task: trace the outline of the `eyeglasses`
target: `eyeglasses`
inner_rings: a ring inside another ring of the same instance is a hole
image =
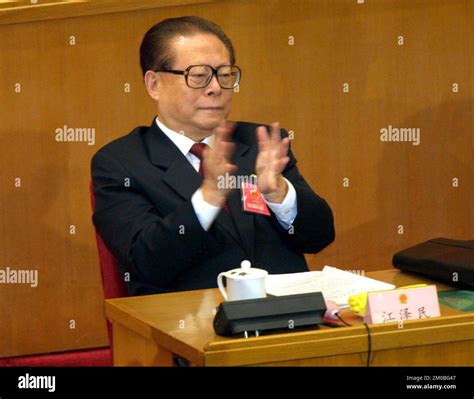
[[[226,65],[220,66],[216,69],[208,65],[192,65],[183,70],[170,70],[158,69],[153,72],[159,72],[170,73],[178,75],[184,75],[187,86],[191,88],[196,89],[207,87],[215,74],[216,78],[221,88],[226,89],[232,89],[238,86],[241,78],[241,71],[238,66]]]

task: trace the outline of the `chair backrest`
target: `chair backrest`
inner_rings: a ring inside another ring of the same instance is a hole
[[[95,231],[98,250],[104,294],[104,299],[109,299],[128,296],[128,291],[124,281],[121,277],[117,263],[115,258],[106,246],[99,234]],[[90,194],[92,210],[95,211],[95,200],[93,188],[93,183],[91,180],[90,187]]]

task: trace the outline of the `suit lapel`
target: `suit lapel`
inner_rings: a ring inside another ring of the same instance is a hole
[[[154,119],[145,137],[145,140],[150,157],[151,162],[155,165],[165,170],[162,179],[168,186],[185,200],[190,200],[195,191],[202,185],[202,178],[175,145],[158,127]],[[253,244],[253,214],[243,213],[240,198],[240,190],[237,189],[232,191],[228,198],[228,206],[232,215],[232,219],[225,210],[221,210],[215,221],[220,226],[240,245],[244,247],[250,259],[252,259],[254,251]],[[240,168],[238,173],[242,174],[241,166],[245,161],[242,155],[250,148],[243,143],[237,142],[233,158],[233,162]]]
[[[184,157],[182,153],[179,153],[166,170],[162,178],[165,183],[185,200],[190,200],[195,191],[202,185],[202,178],[191,165],[188,160]],[[237,233],[231,219],[225,210],[221,210],[218,215],[215,221],[218,224],[227,231],[232,238],[239,244],[241,244],[238,233]]]

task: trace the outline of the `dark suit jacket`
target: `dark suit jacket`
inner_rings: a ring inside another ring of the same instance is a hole
[[[298,214],[288,233],[273,216],[266,216],[243,212],[239,189],[233,190],[227,200],[232,219],[225,210],[221,211],[209,230],[205,231],[198,220],[191,202],[191,196],[201,185],[202,179],[186,158],[153,121],[150,127],[138,127],[129,134],[106,145],[95,154],[92,160],[92,173],[96,206],[93,221],[98,232],[117,260],[122,273],[129,273],[129,295],[139,295],[216,287],[216,278],[219,273],[239,266],[242,260],[249,259],[254,267],[265,268],[270,274],[308,271],[303,253],[316,253],[333,241],[335,236],[332,212],[327,203],[312,190],[298,171],[295,158],[290,150],[290,160],[283,174],[294,186],[296,191]],[[233,134],[235,149],[232,160],[238,167],[237,175],[253,175],[258,150],[255,130],[260,125],[239,121]],[[288,133],[282,129],[282,137]]]

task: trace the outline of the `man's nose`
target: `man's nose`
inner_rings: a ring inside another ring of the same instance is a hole
[[[220,86],[216,75],[213,75],[210,82],[209,83],[207,87],[206,85],[206,94],[220,94],[222,89]]]

